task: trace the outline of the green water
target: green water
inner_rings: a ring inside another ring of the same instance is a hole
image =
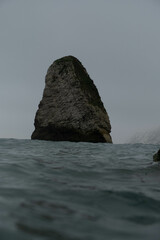
[[[85,143],[53,142],[6,139],[0,139],[0,240],[46,240],[50,239],[57,240],[131,240],[129,239],[138,240],[160,240],[160,167],[157,163],[152,163],[152,156],[158,150],[159,146],[153,145],[144,145],[140,144],[128,145],[99,144]]]

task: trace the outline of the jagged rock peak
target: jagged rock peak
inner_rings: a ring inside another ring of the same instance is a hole
[[[104,142],[113,143],[110,135],[111,129],[109,118],[100,97],[97,89],[87,72],[78,59],[72,56],[67,56],[56,60],[49,68],[45,80],[45,88],[43,93],[43,97],[39,105],[39,107],[35,117],[35,130],[30,138],[34,139],[60,141],[72,141],[77,142],[81,141],[86,142]]]

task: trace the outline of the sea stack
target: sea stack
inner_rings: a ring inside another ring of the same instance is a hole
[[[34,139],[56,141],[89,142],[103,142],[112,143],[112,139],[110,135],[111,129],[110,120],[102,102],[97,89],[87,72],[78,59],[72,56],[67,56],[55,61],[49,68],[45,80],[45,88],[43,93],[43,97],[39,105],[39,107],[35,117],[35,129],[30,138]]]

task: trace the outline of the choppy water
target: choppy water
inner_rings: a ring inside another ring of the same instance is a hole
[[[46,239],[59,240],[126,240],[148,240],[152,239],[156,240],[160,240],[160,166],[152,162],[152,156],[158,150],[159,146],[153,145],[144,145],[140,144],[128,145],[96,144],[86,143],[52,142],[23,140],[5,139],[0,139],[0,240],[42,240]]]

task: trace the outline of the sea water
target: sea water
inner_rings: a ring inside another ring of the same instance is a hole
[[[160,240],[160,166],[152,161],[153,154],[159,149],[159,145],[127,144],[81,143],[63,142],[55,142],[7,139],[0,139],[0,240],[46,240],[50,239],[55,240],[108,240]]]

